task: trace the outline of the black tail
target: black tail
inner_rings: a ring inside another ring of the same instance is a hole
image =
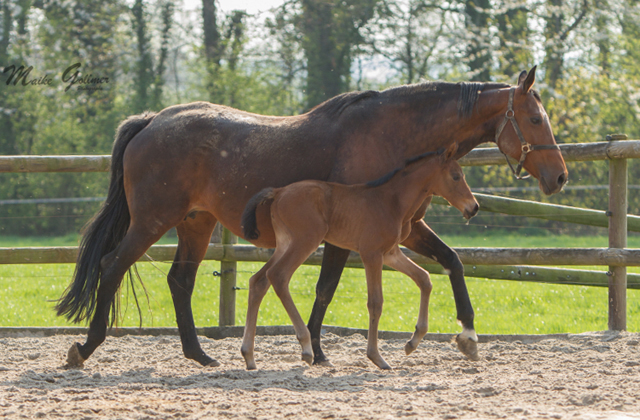
[[[130,140],[150,123],[156,114],[147,112],[140,115],[132,116],[123,121],[118,128],[112,152],[111,171],[111,178],[107,198],[101,209],[85,226],[80,244],[76,267],[72,282],[59,300],[56,306],[57,313],[76,323],[91,318],[95,310],[97,289],[99,285],[101,274],[101,261],[102,257],[114,250],[123,239],[128,229],[130,222],[130,216],[123,183],[123,164],[124,152]]]
[[[252,240],[259,238],[260,232],[257,227],[256,210],[259,205],[274,198],[273,188],[265,188],[251,198],[248,202],[242,214],[241,223],[245,239]]]

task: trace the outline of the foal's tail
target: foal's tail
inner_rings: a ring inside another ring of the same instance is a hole
[[[256,210],[259,205],[274,198],[275,194],[273,188],[265,188],[251,198],[248,202],[242,214],[241,223],[245,239],[252,240],[259,238],[260,232],[257,227]]]
[[[92,316],[95,310],[97,290],[100,282],[101,274],[101,259],[116,248],[125,236],[130,223],[130,215],[124,189],[123,177],[124,167],[123,162],[125,150],[131,139],[148,125],[154,117],[154,113],[147,112],[140,115],[132,116],[123,121],[118,128],[112,151],[111,176],[107,199],[96,215],[85,225],[77,259],[77,263],[72,282],[58,301],[56,309],[58,315],[65,315],[67,319],[77,323]]]

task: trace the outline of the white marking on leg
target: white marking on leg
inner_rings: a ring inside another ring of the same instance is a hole
[[[460,333],[460,338],[467,339],[469,339],[477,343],[478,341],[478,337],[475,331],[476,330],[471,329],[463,328],[463,330],[461,334]]]

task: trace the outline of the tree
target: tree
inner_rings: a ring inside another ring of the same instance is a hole
[[[573,6],[567,2],[570,0],[547,0],[546,12],[544,17],[545,21],[545,27],[544,31],[545,39],[545,61],[544,65],[546,82],[551,89],[555,89],[562,75],[564,64],[564,56],[567,50],[567,41],[570,34],[578,27],[585,17],[589,9],[589,5],[588,0],[585,0]],[[566,23],[566,14],[575,17],[572,22]]]
[[[156,60],[156,64],[154,69],[148,24],[148,17],[143,0],[136,0],[131,9],[132,15],[132,26],[137,42],[137,54],[134,81],[135,95],[133,108],[135,112],[141,112],[149,109],[154,110],[162,110],[162,91],[164,84],[164,77],[168,52],[168,47],[173,19],[173,4],[169,0],[159,3],[161,24],[160,31],[160,45]]]
[[[469,36],[467,49],[468,55],[467,61],[473,79],[481,81],[490,81],[492,60],[491,47],[489,33],[489,29],[491,21],[489,12],[491,8],[490,0],[464,0],[465,25]]]
[[[243,11],[237,10],[233,11],[222,20],[222,25],[218,24],[217,10],[214,0],[203,0],[203,31],[204,41],[203,48],[207,75],[205,85],[211,102],[233,106],[237,106],[236,100],[237,86],[233,83],[229,83],[228,78],[236,74],[238,61],[243,51],[245,43],[245,27],[244,22],[247,14]]]
[[[442,54],[447,45],[443,40],[450,19],[446,15],[452,11],[433,3],[429,3],[423,0],[393,1],[384,0],[379,3],[374,17],[371,24],[365,27],[367,45],[372,54],[377,54],[388,60],[401,76],[404,83],[414,83],[426,77],[431,65],[438,56]]]
[[[373,16],[376,0],[339,0],[332,2],[321,0],[300,0],[302,8],[302,15],[298,22],[300,31],[303,35],[302,44],[306,56],[307,81],[306,85],[307,107],[310,108],[325,100],[349,89],[353,47],[363,42],[359,31]]]
[[[531,42],[529,41],[531,32],[529,28],[528,11],[525,3],[515,4],[504,2],[504,12],[498,14],[497,18],[499,39],[500,43],[500,68],[499,73],[504,75],[510,80],[524,69],[529,68],[532,64],[533,59],[530,46]]]

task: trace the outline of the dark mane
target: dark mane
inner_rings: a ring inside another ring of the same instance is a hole
[[[377,91],[370,90],[366,91],[359,91],[349,92],[338,95],[323,102],[311,109],[310,113],[325,113],[337,118],[348,107],[358,102],[373,97],[377,97],[381,93]]]
[[[368,187],[377,187],[386,183],[392,179],[396,174],[405,169],[410,165],[428,157],[431,157],[437,155],[441,155],[446,150],[443,148],[441,148],[436,151],[431,151],[409,158],[405,161],[403,165],[393,170],[379,178],[375,180],[366,183],[365,185]]]
[[[437,81],[439,82],[427,82],[416,84],[399,86],[387,89],[381,92],[372,90],[343,93],[325,101],[313,108],[309,113],[315,113],[326,114],[334,118],[339,116],[349,107],[359,102],[374,98],[396,98],[421,94],[443,96],[453,99],[457,98],[458,115],[465,118],[470,116],[477,102],[479,96],[482,91],[509,87],[511,85],[499,83],[461,82],[457,83]]]
[[[422,93],[444,96],[454,99],[457,93],[457,103],[458,113],[460,117],[469,117],[477,102],[480,93],[485,90],[490,90],[503,88],[511,86],[507,84],[497,83],[463,82],[456,83],[446,82],[426,82],[417,84],[400,86],[388,89],[382,92],[382,94],[392,96],[404,96]]]

